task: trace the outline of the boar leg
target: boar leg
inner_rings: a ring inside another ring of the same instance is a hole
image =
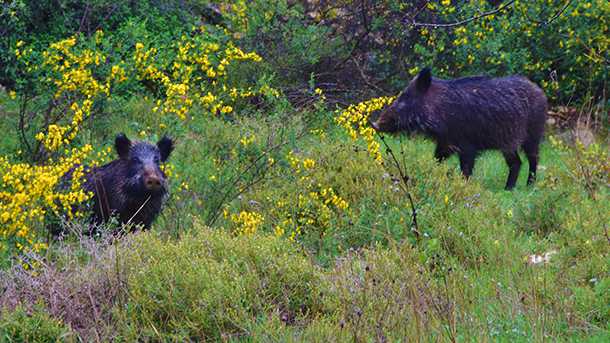
[[[463,176],[468,179],[471,176],[475,160],[476,154],[476,152],[473,152],[470,151],[466,152],[459,152],[460,166]]]
[[[451,154],[451,152],[448,147],[448,146],[444,144],[439,142],[440,143],[437,143],[434,155],[438,162],[441,162],[448,158]]]
[[[512,152],[503,152],[506,162],[509,167],[509,173],[507,181],[505,188],[506,190],[510,190],[514,188],[517,180],[521,165],[521,161],[517,151]]]
[[[523,149],[527,157],[529,165],[529,170],[527,182],[527,185],[531,185],[536,179],[536,175],[538,160],[538,143],[526,143],[523,145]]]

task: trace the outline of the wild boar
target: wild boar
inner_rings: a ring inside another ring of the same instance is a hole
[[[161,169],[161,163],[167,161],[174,147],[173,140],[165,136],[154,145],[146,142],[132,142],[123,134],[118,134],[115,140],[115,147],[119,158],[105,165],[87,170],[85,177],[84,188],[94,194],[92,203],[93,218],[96,223],[106,222],[113,215],[117,216],[121,223],[131,223],[148,229],[160,212],[168,191],[166,176]]]
[[[479,76],[445,80],[433,77],[429,68],[424,68],[409,84],[393,103],[384,110],[372,125],[378,132],[396,132],[421,133],[433,139],[436,143],[435,156],[440,162],[454,153],[458,154],[462,173],[467,178],[471,175],[477,153],[486,150],[498,150],[502,152],[509,167],[509,173],[505,188],[512,189],[516,184],[521,164],[518,151],[522,149],[527,157],[529,164],[528,186],[535,181],[539,152],[539,145],[543,137],[547,113],[547,98],[542,90],[526,78],[518,75],[498,78]]]

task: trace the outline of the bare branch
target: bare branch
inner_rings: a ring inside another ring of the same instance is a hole
[[[400,163],[382,134],[377,131],[375,131],[385,147],[399,173],[402,183],[402,187],[406,194],[408,199],[411,210],[412,223],[411,230],[414,234],[417,239],[419,239],[421,234],[419,230],[417,219],[417,210],[412,196],[410,191],[409,182],[410,178],[403,170]],[[386,167],[384,163],[384,168]],[[385,169],[389,172],[391,171]]]
[[[32,148],[28,140],[26,133],[26,127],[27,125],[25,116],[27,112],[28,96],[26,95],[21,95],[21,101],[19,111],[19,129],[22,145],[26,148],[28,156],[31,158],[33,154]]]
[[[446,28],[464,25],[470,22],[478,20],[485,17],[493,15],[500,12],[513,4],[516,0],[510,0],[502,5],[495,9],[470,18],[455,22],[451,23],[421,23],[413,21],[410,24],[411,26],[416,27],[423,27],[442,28]]]
[[[228,182],[229,186],[224,187],[226,191],[222,196],[220,200],[216,205],[210,217],[207,221],[207,225],[212,226],[218,218],[220,214],[222,206],[226,204],[229,201],[236,198],[257,184],[263,181],[269,168],[268,164],[262,165],[258,164],[262,159],[270,155],[272,152],[277,150],[289,143],[288,140],[283,140],[278,143],[270,147],[257,156],[249,165],[244,168],[233,178]],[[233,191],[243,179],[246,174],[254,168],[254,177],[244,186],[239,188],[237,192]],[[306,131],[303,131],[295,137],[296,141],[305,135]]]
[[[572,4],[573,0],[568,0],[563,7],[554,14],[550,19],[543,21],[538,20],[531,18],[527,16],[529,20],[538,24],[543,25],[547,25],[554,21],[555,20],[563,14],[568,7]]]

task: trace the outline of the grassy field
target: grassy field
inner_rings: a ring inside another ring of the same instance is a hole
[[[584,148],[543,142],[538,181],[534,187],[525,187],[525,162],[515,191],[503,191],[508,170],[499,152],[483,153],[478,159],[472,179],[462,179],[455,156],[441,165],[433,159],[434,144],[422,137],[385,137],[398,159],[401,170],[409,176],[408,189],[416,205],[417,229],[412,226],[412,211],[405,191],[395,177],[399,169],[387,159],[384,167],[374,162],[361,142],[353,142],[333,120],[336,112],[325,108],[301,112],[275,108],[272,116],[264,111],[245,114],[230,121],[206,117],[194,111],[192,120],[178,123],[168,131],[178,140],[171,162],[172,197],[151,231],[131,234],[116,241],[108,232],[94,239],[72,233],[63,241],[52,241],[35,274],[23,271],[19,265],[5,264],[2,273],[0,303],[16,309],[0,314],[0,342],[67,341],[192,341],[213,340],[236,341],[579,341],[602,342],[610,339],[609,235],[610,211],[606,173],[592,189],[587,156],[607,159],[607,144]],[[112,145],[112,132],[125,132],[131,137],[155,140],[148,132],[158,124],[147,100],[132,100],[91,127],[80,138],[102,152]],[[1,129],[7,133],[15,129],[15,104],[2,93]],[[2,154],[13,154],[19,149],[17,141],[2,139]],[[77,232],[84,224],[72,223],[67,226]]]

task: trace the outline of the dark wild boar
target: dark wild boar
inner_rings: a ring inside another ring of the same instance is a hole
[[[151,224],[160,212],[167,193],[167,184],[166,177],[159,165],[167,160],[174,147],[173,141],[165,136],[155,145],[145,142],[132,142],[123,134],[118,134],[115,140],[115,147],[119,158],[105,165],[91,169],[85,176],[84,188],[94,193],[93,202],[93,220],[98,223],[106,222],[112,215],[116,215],[121,223],[131,223],[137,225],[141,225],[146,229],[150,228]]]
[[[467,178],[471,175],[477,153],[484,150],[501,150],[509,167],[509,173],[505,189],[512,189],[515,185],[521,165],[518,151],[521,147],[525,153],[529,163],[528,185],[535,181],[539,149],[539,145],[543,136],[547,110],[547,100],[543,91],[525,77],[517,76],[494,78],[479,76],[448,80],[433,78],[429,68],[425,68],[412,80],[408,86],[388,108],[382,112],[377,120],[371,124],[379,132],[396,132],[421,133],[433,139],[436,143],[435,156],[440,162],[454,153],[459,155],[461,172]]]

